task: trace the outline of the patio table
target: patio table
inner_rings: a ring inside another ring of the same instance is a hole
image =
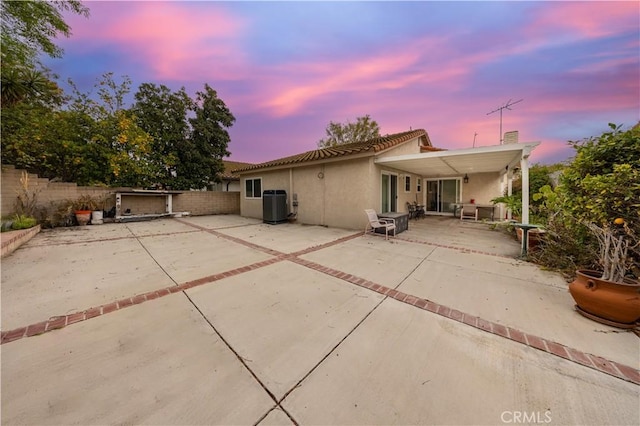
[[[528,234],[529,230],[538,228],[541,226],[533,224],[516,223],[513,225],[517,228],[518,228],[522,229],[523,233],[522,238],[522,248],[521,255],[522,257],[526,257],[528,249]]]
[[[488,211],[489,215],[490,215],[491,221],[494,221],[495,205],[491,204],[486,204],[464,203],[455,203],[454,206],[454,217],[460,217],[460,212],[463,207],[467,209],[468,207],[475,208],[476,212],[476,217],[480,219],[480,212],[484,211]]]
[[[379,218],[385,218],[394,219],[396,227],[394,236],[408,229],[409,218],[409,214],[406,212],[388,212],[386,213],[377,214]],[[384,234],[384,229],[380,228],[376,229],[376,233],[380,233]]]

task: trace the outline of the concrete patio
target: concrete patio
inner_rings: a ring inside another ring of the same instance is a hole
[[[481,224],[438,218],[411,221],[410,230],[391,240],[347,230],[295,224],[266,225],[252,219],[229,215],[192,217],[132,223],[45,230],[2,261],[2,424],[11,424],[413,424],[491,424],[514,423],[579,424],[637,424],[640,420],[640,340],[635,334],[595,323],[577,314],[563,278],[515,258],[520,250],[516,241]]]

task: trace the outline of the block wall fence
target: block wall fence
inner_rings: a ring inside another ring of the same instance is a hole
[[[29,190],[37,192],[37,205],[39,209],[50,211],[58,204],[64,201],[76,199],[82,195],[90,195],[98,197],[107,197],[107,210],[115,205],[115,191],[120,190],[126,190],[132,188],[111,188],[96,186],[79,186],[75,183],[55,182],[45,178],[41,178],[34,174],[28,174],[29,180]],[[240,192],[194,191],[186,191],[173,197],[173,212],[188,212],[193,215],[240,214]],[[3,218],[15,214],[17,197],[23,187],[20,181],[23,171],[10,165],[1,165],[1,200],[0,213]],[[123,196],[122,201],[123,210],[130,209],[132,214],[157,213],[163,213],[165,209],[164,198],[144,196]]]

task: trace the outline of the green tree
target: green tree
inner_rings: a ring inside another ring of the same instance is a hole
[[[88,143],[102,154],[106,162],[106,167],[101,167],[101,182],[113,186],[120,186],[143,187],[156,182],[159,175],[159,170],[154,160],[152,148],[153,138],[138,125],[136,117],[132,110],[124,108],[124,99],[130,91],[131,79],[127,76],[123,76],[121,82],[117,82],[114,78],[113,73],[105,73],[96,85],[99,100],[93,100],[89,94],[79,92],[73,85],[76,96],[71,108],[78,114],[83,114],[93,119],[95,123],[94,131]],[[105,165],[103,160],[100,165]]]
[[[233,125],[235,118],[222,100],[218,98],[217,93],[206,83],[204,90],[197,92],[194,107],[195,117],[188,119],[191,126],[191,134],[189,139],[193,147],[190,153],[189,161],[181,161],[184,171],[178,170],[178,176],[189,176],[189,185],[193,188],[201,188],[214,181],[219,180],[218,175],[225,170],[221,158],[231,155],[227,149],[230,138],[226,129]]]
[[[570,142],[576,151],[576,155],[573,161],[565,170],[561,176],[561,188],[564,201],[564,209],[580,222],[591,222],[601,226],[607,225],[616,218],[622,218],[634,229],[640,233],[640,124],[626,131],[622,131],[620,126],[609,124],[611,130],[599,136]]]
[[[78,0],[58,1],[28,0],[30,1],[0,1],[1,27],[1,45],[2,63],[11,67],[21,66],[29,68],[36,68],[38,55],[43,53],[51,57],[61,57],[63,53],[62,49],[54,43],[53,39],[60,35],[68,37],[71,35],[71,29],[63,19],[62,12],[69,12],[89,17],[89,9]]]
[[[603,244],[602,235],[609,234],[617,238],[624,234],[632,241],[640,234],[640,124],[624,132],[619,125],[610,124],[610,130],[598,136],[568,143],[577,151],[575,157],[565,168],[560,177],[560,185],[554,189],[545,184],[535,196],[547,219],[546,227],[547,233],[543,249],[535,254],[536,261],[550,267],[562,269],[572,275],[576,269],[600,269],[604,267],[606,274],[608,261],[615,257],[605,256],[609,249]],[[617,257],[617,264],[631,265],[630,270],[636,277],[640,276],[640,248],[633,242],[629,248],[629,257],[625,260]]]
[[[152,137],[137,125],[136,118],[131,111],[122,109],[114,112],[98,122],[98,130],[94,136],[92,142],[99,147],[101,151],[106,153],[107,167],[108,172],[102,177],[104,183],[111,186],[145,187],[156,182],[158,175],[152,156]]]
[[[89,11],[81,2],[76,0],[66,1],[52,1],[33,0],[29,1],[0,1],[1,29],[1,92],[2,108],[10,107],[27,98],[58,92],[57,85],[52,82],[48,72],[37,59],[41,53],[53,57],[62,57],[63,50],[54,43],[53,39],[59,35],[70,36],[70,28],[63,19],[62,12],[67,11],[88,17]]]
[[[191,107],[192,102],[184,88],[174,93],[167,87],[163,85],[159,86],[151,83],[142,83],[134,95],[135,101],[132,110],[137,118],[137,124],[153,138],[152,147],[154,161],[159,169],[158,183],[171,186],[172,179],[177,176],[177,170],[180,166],[180,151],[190,151],[187,141],[189,134],[189,125],[187,119],[187,115]]]
[[[226,129],[236,120],[222,100],[217,97],[217,93],[209,86],[205,84],[204,91],[197,92],[195,101],[188,96],[184,88],[174,93],[165,86],[146,83],[141,85],[135,96],[136,102],[132,110],[137,117],[139,126],[153,137],[153,151],[155,160],[161,172],[158,183],[178,189],[192,189],[205,187],[209,183],[215,180],[217,173],[222,170],[221,158],[229,154],[227,148],[230,139]]]
[[[359,142],[363,142],[380,136],[379,124],[368,115],[357,118],[355,123],[348,122],[344,124],[331,121],[326,128],[326,138],[320,139],[317,143],[318,148],[325,148],[345,144]]]

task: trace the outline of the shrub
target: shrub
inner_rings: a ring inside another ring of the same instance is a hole
[[[14,230],[27,229],[35,226],[37,223],[36,219],[32,217],[24,215],[16,215],[14,219],[13,218],[12,229]]]
[[[548,266],[566,271],[584,268],[592,269],[601,268],[610,263],[604,258],[601,244],[604,240],[597,229],[609,232],[616,218],[624,225],[626,237],[640,235],[640,124],[626,131],[621,131],[621,127],[610,124],[611,131],[577,142],[569,142],[576,151],[576,156],[563,172],[560,178],[560,184],[554,191],[548,186],[542,187],[539,193],[534,195],[534,199],[540,201],[540,209],[546,218],[547,235],[541,251],[533,255],[532,259]],[[631,275],[639,276],[640,254],[637,244],[632,241],[624,257],[619,259],[620,264],[628,264]]]

